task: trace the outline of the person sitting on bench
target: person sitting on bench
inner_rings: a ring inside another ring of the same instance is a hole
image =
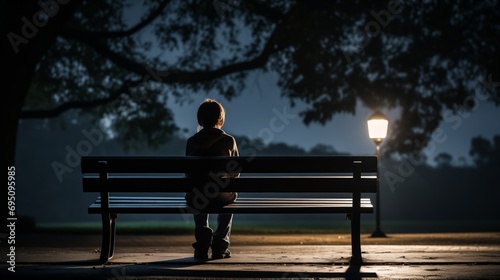
[[[199,107],[197,113],[197,118],[200,130],[188,139],[186,145],[186,156],[239,156],[238,148],[235,139],[221,129],[225,120],[225,111],[222,105],[218,102],[212,99],[206,99]],[[208,259],[208,252],[211,247],[212,251],[212,259],[230,258],[231,254],[229,249],[230,241],[230,236],[233,214],[217,214],[217,227],[214,232],[209,225],[209,215],[204,213],[193,213],[195,225],[195,236],[196,242],[191,245],[195,250],[194,257],[198,259]],[[206,207],[222,207],[235,201],[237,197],[237,193],[233,192],[222,192],[207,194],[203,193],[203,186],[197,186],[201,188],[186,193],[185,198],[187,203],[192,207],[199,210]],[[218,172],[216,176],[225,177],[238,177],[240,174],[231,174]],[[188,176],[208,176],[205,174],[185,174]]]

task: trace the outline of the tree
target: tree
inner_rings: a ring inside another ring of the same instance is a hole
[[[438,166],[439,167],[443,168],[444,167],[451,167],[453,159],[453,158],[450,154],[446,153],[439,153],[434,159]]]
[[[269,143],[266,148],[262,150],[261,154],[264,155],[303,155],[306,153],[304,149],[298,146],[294,145],[292,146],[285,143]]]
[[[104,119],[122,140],[144,142],[154,147],[166,141],[178,129],[166,104],[169,99],[179,102],[189,101],[192,93],[216,90],[229,99],[237,97],[252,70],[276,73],[281,92],[293,104],[304,103],[308,106],[301,114],[305,124],[316,122],[324,124],[340,113],[355,113],[356,104],[360,102],[371,108],[384,109],[401,108],[401,117],[394,122],[387,151],[406,153],[424,148],[441,121],[453,121],[455,114],[472,109],[477,102],[493,102],[500,105],[500,94],[497,89],[499,57],[497,39],[500,34],[500,10],[498,1],[417,2],[381,1],[266,1],[254,0],[174,1],[74,1],[50,0],[46,1],[5,1],[1,3],[5,25],[4,48],[7,87],[5,93],[9,98],[3,119],[6,130],[7,164],[13,164],[18,119],[54,117],[70,109],[78,109],[95,117],[96,121]]]
[[[330,145],[322,144],[316,144],[315,146],[310,149],[309,154],[314,155],[340,155],[343,153],[337,152],[335,148]]]
[[[491,142],[487,139],[481,136],[474,137],[471,141],[471,147],[469,153],[473,158],[476,165],[481,168],[492,168],[497,169],[500,165],[500,135],[495,135]]]

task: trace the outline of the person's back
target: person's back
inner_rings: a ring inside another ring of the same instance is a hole
[[[237,150],[235,141],[233,137],[227,134],[222,130],[218,128],[212,127],[201,129],[198,133],[197,133],[189,138],[187,142],[186,149],[186,155],[191,156],[237,156],[238,150]]]
[[[197,113],[198,124],[203,128],[187,140],[186,147],[186,156],[239,156],[237,145],[235,139],[230,135],[225,133],[221,128],[224,123],[225,117],[224,109],[220,103],[212,99],[206,99],[200,106]],[[232,222],[232,214],[217,214],[217,228],[214,232],[209,225],[209,214],[193,214],[195,222],[195,234],[196,242],[192,245],[195,250],[194,258],[208,259],[208,251],[211,246],[212,250],[212,258],[225,258],[230,257],[229,244],[229,239]],[[204,187],[200,186],[191,192],[186,193],[186,200],[188,204],[196,209],[200,210],[206,207],[221,207],[235,201],[238,195],[233,192],[223,192],[217,189],[217,193],[203,193]],[[238,174],[218,173],[217,176],[231,177],[238,176]],[[198,174],[186,174],[189,176],[201,176]]]
[[[186,147],[186,156],[238,156],[238,150],[234,138],[218,128],[212,127],[204,128],[188,139]],[[223,206],[235,201],[237,194],[233,192],[222,192],[222,189],[210,189],[211,193],[203,193],[207,190],[203,188],[205,186],[198,186],[197,190],[186,194],[186,200],[190,206],[198,210],[209,207],[215,208]],[[216,175],[220,177],[228,177],[229,174],[225,172],[224,173],[218,172]],[[207,176],[204,174],[188,174],[188,176]],[[235,177],[235,175],[231,173],[231,177]],[[213,193],[215,191],[218,193]]]

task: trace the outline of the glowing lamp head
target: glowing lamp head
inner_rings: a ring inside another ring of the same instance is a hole
[[[388,128],[388,120],[386,116],[379,112],[375,112],[367,121],[369,136],[372,139],[376,142],[381,142],[385,137],[386,139]]]

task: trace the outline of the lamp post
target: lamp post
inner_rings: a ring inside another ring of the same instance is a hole
[[[381,230],[380,223],[380,178],[379,174],[380,164],[380,145],[383,139],[385,139],[387,135],[388,125],[388,121],[387,117],[380,112],[376,111],[367,121],[369,136],[376,144],[377,170],[377,182],[376,205],[376,228],[370,237],[386,237],[386,234]]]

